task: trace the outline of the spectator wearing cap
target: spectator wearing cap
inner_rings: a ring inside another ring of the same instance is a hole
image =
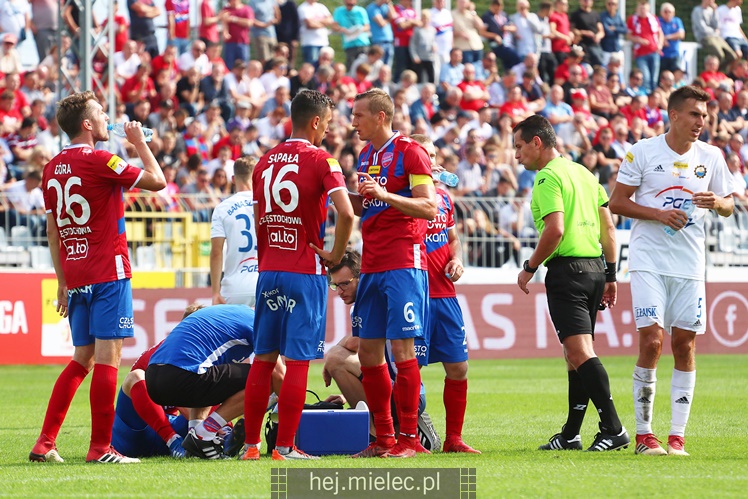
[[[548,119],[558,135],[573,119],[573,111],[570,105],[564,101],[564,89],[559,85],[554,85],[551,89],[549,95],[549,99],[541,114]]]
[[[647,94],[655,88],[659,75],[660,63],[664,41],[664,36],[657,17],[651,14],[649,0],[637,0],[636,13],[628,18],[627,25],[629,29],[628,38],[633,44],[633,54],[638,68],[643,72],[643,86]]]
[[[585,88],[580,88],[572,91],[571,95],[572,99],[572,105],[571,105],[575,118],[581,117],[582,121],[582,124],[589,134],[594,134],[599,130],[599,126],[592,114],[589,107],[589,98]]]
[[[549,19],[551,30],[551,42],[552,50],[560,66],[566,58],[569,54],[574,41],[574,36],[571,30],[569,17],[568,16],[569,4],[568,0],[555,0],[553,12],[550,14]]]
[[[332,15],[326,6],[316,0],[306,0],[298,5],[297,9],[299,21],[299,41],[301,48],[303,62],[314,63],[320,59],[320,50],[324,47],[329,46],[329,29],[334,23]]]
[[[659,21],[661,26],[664,38],[664,42],[663,53],[661,63],[661,71],[666,70],[672,70],[681,67],[681,51],[680,46],[681,40],[685,39],[685,29],[682,21],[679,17],[675,16],[675,7],[670,2],[666,2],[661,5]]]
[[[593,9],[593,0],[580,0],[578,9],[570,15],[570,22],[575,38],[584,49],[586,55],[585,62],[593,66],[604,64],[600,42],[605,35],[605,32],[598,12]]]
[[[718,121],[718,128],[719,132],[731,135],[739,132],[743,129],[745,122],[742,116],[733,108],[732,101],[732,95],[727,91],[723,91],[718,99],[718,111],[717,115]]]
[[[266,101],[260,113],[259,117],[262,118],[266,116],[274,110],[279,107],[283,108],[287,116],[290,116],[291,112],[291,105],[290,92],[288,88],[284,86],[278,86],[275,91],[273,96]]]
[[[228,4],[224,7],[220,14],[223,24],[224,58],[230,70],[237,59],[247,62],[250,60],[249,46],[250,42],[250,29],[254,24],[254,12],[251,7],[242,3],[242,0],[229,0]]]
[[[490,97],[484,83],[475,79],[475,68],[472,64],[468,63],[464,65],[463,76],[463,81],[456,86],[462,91],[462,99],[459,106],[464,110],[471,110],[476,111],[486,106]]]
[[[16,47],[18,40],[16,36],[10,33],[7,33],[2,36],[2,47],[0,50],[0,73],[8,73],[21,72],[23,69],[21,59]]]
[[[629,32],[625,22],[619,12],[619,0],[605,0],[605,10],[600,13],[600,21],[602,24],[604,32],[604,36],[600,41],[602,52],[603,67],[608,64],[612,55],[616,54],[621,60],[623,57],[622,42],[621,38]]]
[[[249,5],[253,9],[255,16],[254,22],[251,29],[251,48],[250,52],[253,58],[262,62],[269,60],[272,56],[272,48],[278,44],[276,32],[276,26],[281,20],[281,13],[277,0],[250,0]]]
[[[234,111],[234,103],[231,98],[228,87],[224,77],[224,68],[218,65],[214,65],[210,75],[203,78],[200,83],[200,87],[201,101],[206,102],[217,103],[220,108],[222,117],[226,122],[230,119]]]
[[[145,46],[145,51],[149,53],[152,59],[156,57],[160,52],[155,34],[155,26],[154,19],[162,14],[161,9],[155,5],[154,0],[127,0],[128,10],[131,24],[130,29],[130,38],[135,41],[140,42]]]
[[[240,122],[236,121],[230,121],[227,127],[228,133],[213,145],[213,149],[212,158],[218,158],[221,147],[228,147],[230,151],[229,157],[233,160],[235,160],[242,156],[242,151],[244,144],[244,136],[245,130]]]

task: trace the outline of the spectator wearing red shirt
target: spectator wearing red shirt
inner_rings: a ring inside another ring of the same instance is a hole
[[[533,114],[529,109],[526,101],[522,94],[522,88],[518,85],[509,89],[506,102],[500,107],[499,115],[507,114],[511,117],[513,126],[518,124],[526,118]]]
[[[114,9],[115,15],[113,20],[115,24],[115,33],[114,44],[115,48],[114,52],[121,52],[125,44],[129,38],[129,31],[130,23],[127,17],[121,14],[118,7],[119,2],[116,0],[114,2]],[[107,31],[108,18],[102,22],[102,30]]]
[[[207,162],[210,158],[210,148],[202,134],[202,124],[197,120],[192,120],[188,126],[183,136],[186,149],[186,154],[189,158],[195,154],[199,154],[203,162]]]
[[[165,4],[165,8],[167,16],[167,43],[172,46],[176,46],[180,54],[186,51],[190,42],[190,0],[166,0]]]
[[[414,69],[410,54],[409,48],[410,40],[413,35],[414,27],[420,26],[420,22],[417,13],[412,5],[412,0],[400,0],[399,4],[394,6],[395,15],[391,21],[394,39],[394,57],[393,80],[399,83],[399,77],[404,70],[409,69]]]
[[[636,13],[628,18],[627,24],[629,31],[627,37],[633,44],[636,66],[642,71],[644,78],[643,85],[648,95],[657,86],[657,82],[664,43],[664,36],[658,18],[650,13],[649,0],[638,0]]]
[[[0,96],[0,136],[7,137],[9,134],[14,133],[19,129],[23,119],[23,115],[18,110],[14,109],[14,106],[16,98],[13,92],[9,90],[4,90]]]
[[[200,16],[201,22],[199,28],[199,38],[207,45],[210,43],[219,43],[219,23],[221,19],[219,15],[217,15],[214,9],[212,0],[202,0],[200,6]]]
[[[475,76],[476,72],[473,64],[469,63],[464,65],[463,75],[464,79],[457,86],[462,92],[462,99],[459,106],[464,110],[470,110],[477,111],[486,106],[490,96],[483,82],[475,80]]]
[[[153,80],[150,77],[151,68],[150,64],[141,64],[138,69],[135,75],[125,81],[121,88],[121,93],[123,102],[128,103],[135,103],[142,100],[148,100],[156,98],[157,94]]]
[[[371,67],[368,63],[361,63],[356,69],[354,77],[354,83],[356,87],[357,94],[363,93],[372,87],[372,81],[369,81],[367,77],[368,77]]]
[[[632,98],[630,103],[620,108],[619,112],[625,116],[630,128],[634,118],[637,117],[643,119],[646,123],[647,119],[645,107],[647,103],[647,96],[637,96]]]
[[[166,47],[164,52],[151,61],[151,65],[152,69],[151,78],[155,81],[161,70],[166,70],[168,74],[168,80],[175,81],[179,78],[180,74],[177,64],[177,50],[176,46],[170,45]]]
[[[228,124],[227,127],[229,134],[221,138],[213,146],[212,159],[218,158],[221,148],[225,146],[229,147],[231,151],[231,160],[237,160],[243,155],[242,151],[244,144],[244,134],[245,130],[240,122],[231,120]]]
[[[551,49],[560,65],[567,57],[575,38],[571,32],[568,14],[569,6],[568,0],[556,0],[554,11],[549,15],[549,20],[551,31]]]
[[[567,53],[563,62],[558,65],[554,73],[554,84],[563,85],[568,81],[570,70],[573,67],[582,69],[581,70],[582,83],[588,81],[589,76],[586,70],[582,64],[584,57],[584,50],[580,47],[575,47]]]
[[[709,55],[705,57],[704,66],[704,71],[699,75],[703,80],[707,87],[713,90],[718,88],[719,84],[728,78],[727,75],[719,70],[720,63],[719,58],[713,55]]]
[[[242,0],[229,0],[228,4],[221,13],[220,16],[223,22],[224,38],[224,59],[229,70],[233,68],[233,64],[237,59],[248,63],[250,56],[249,52],[250,34],[250,29],[254,23],[254,12],[252,8],[242,3]]]
[[[25,117],[30,115],[31,111],[29,101],[21,89],[21,81],[20,74],[16,73],[9,73],[5,75],[5,89],[13,92],[15,98],[14,105],[14,110],[19,112]]]

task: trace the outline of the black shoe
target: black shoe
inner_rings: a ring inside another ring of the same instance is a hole
[[[223,451],[223,442],[219,437],[209,440],[203,440],[197,437],[193,428],[184,439],[182,446],[191,456],[198,457],[202,459],[221,459],[225,458]]]
[[[548,443],[538,447],[538,450],[582,450],[582,441],[580,435],[577,435],[573,438],[569,440],[563,437],[561,433],[557,433],[550,438]]]
[[[244,418],[240,418],[234,426],[230,436],[225,441],[224,449],[225,455],[232,457],[236,457],[242,449],[245,437],[245,422]]]
[[[625,428],[622,427],[619,433],[615,435],[606,433],[606,429],[600,424],[600,431],[596,436],[592,445],[586,451],[605,451],[618,450],[627,448],[630,442],[630,439]]]
[[[434,428],[432,421],[429,415],[424,411],[418,416],[417,429],[418,438],[425,449],[432,452],[441,449],[441,442],[439,436]]]

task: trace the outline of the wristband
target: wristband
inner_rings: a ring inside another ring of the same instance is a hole
[[[523,270],[529,273],[534,274],[538,269],[538,267],[530,267],[529,263],[529,259],[523,262]]]
[[[605,262],[606,266],[605,273],[606,282],[608,283],[617,281],[617,266],[616,262]]]

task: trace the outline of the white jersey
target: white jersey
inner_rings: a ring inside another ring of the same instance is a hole
[[[211,229],[211,238],[225,238],[224,269],[224,275],[221,284],[221,295],[227,298],[240,295],[254,295],[258,276],[257,240],[254,222],[251,191],[240,191],[222,202],[213,210]]]
[[[617,181],[625,185],[637,187],[634,197],[635,202],[642,206],[660,209],[683,209],[692,203],[692,193],[711,191],[722,198],[731,195],[733,191],[731,176],[723,156],[719,149],[700,141],[695,142],[686,154],[679,155],[670,149],[665,140],[665,134],[654,138],[638,141],[626,155],[618,174]],[[633,221],[629,248],[629,270],[634,271],[648,271],[676,277],[703,280],[705,271],[705,237],[704,220],[707,210],[695,208],[686,226],[671,236],[664,232],[665,226],[659,222],[637,219]]]

